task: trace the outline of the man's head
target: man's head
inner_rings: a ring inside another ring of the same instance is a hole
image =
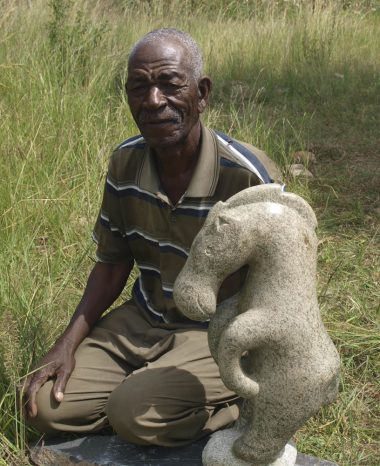
[[[172,29],[160,29],[149,33],[136,43],[131,52],[128,64],[128,77],[126,88],[128,99],[132,114],[143,136],[152,147],[162,147],[176,145],[186,140],[199,125],[199,116],[204,110],[207,104],[211,83],[208,77],[202,77],[202,60],[200,51],[196,43],[188,34]]]

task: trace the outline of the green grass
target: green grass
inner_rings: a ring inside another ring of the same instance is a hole
[[[380,465],[379,306],[378,181],[379,177],[380,47],[380,7],[377,2],[316,1],[314,11],[308,1],[168,1],[142,2],[109,0],[101,2],[55,2],[56,15],[45,0],[15,1],[0,0],[0,165],[2,180],[0,187],[0,264],[0,459],[0,465],[23,464],[26,443],[36,437],[25,426],[17,410],[16,384],[61,333],[80,297],[95,254],[90,235],[98,209],[109,152],[118,142],[136,133],[123,92],[128,49],[143,33],[160,26],[175,26],[189,31],[202,45],[207,71],[214,80],[213,98],[205,119],[207,124],[264,149],[281,165],[289,190],[303,195],[315,209],[319,222],[319,295],[323,319],[342,356],[342,373],[339,399],[307,423],[296,435],[299,450],[333,460],[341,466]],[[312,149],[318,161],[309,167],[316,177],[310,181],[292,180],[287,174],[293,150]]]

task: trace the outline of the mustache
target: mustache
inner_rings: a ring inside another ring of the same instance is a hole
[[[176,109],[168,108],[163,108],[165,109],[160,109],[156,111],[152,111],[144,109],[143,108],[139,114],[138,120],[140,124],[150,123],[155,122],[162,120],[173,120],[179,123],[182,119],[182,113]]]

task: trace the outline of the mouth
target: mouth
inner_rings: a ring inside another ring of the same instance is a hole
[[[180,120],[171,118],[169,119],[162,119],[150,120],[142,121],[141,123],[146,126],[147,125],[152,126],[156,126],[172,124],[178,124]]]

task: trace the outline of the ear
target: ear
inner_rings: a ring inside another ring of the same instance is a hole
[[[211,91],[212,85],[212,83],[209,77],[205,76],[206,77],[201,78],[199,82],[198,83],[198,94],[199,98],[198,103],[198,111],[199,113],[203,113],[208,103],[209,95]]]

